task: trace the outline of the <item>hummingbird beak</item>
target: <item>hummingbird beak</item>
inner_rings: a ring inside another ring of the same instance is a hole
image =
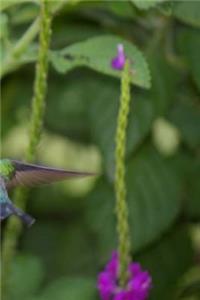
[[[9,216],[13,214],[11,208],[10,210],[10,206],[8,204],[10,203],[6,203],[6,202],[4,203],[0,203],[0,219],[1,221],[5,219]]]
[[[8,203],[1,203],[0,206],[0,220],[4,220],[5,219],[9,216],[12,215],[17,215],[15,216],[19,217],[29,228],[35,221],[36,220],[29,215],[25,213],[20,209],[15,206],[10,202],[6,202]]]

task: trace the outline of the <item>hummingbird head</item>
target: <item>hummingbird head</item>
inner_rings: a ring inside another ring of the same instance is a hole
[[[10,179],[15,171],[15,169],[12,163],[9,159],[0,159],[0,176],[4,178],[2,179],[8,180]]]

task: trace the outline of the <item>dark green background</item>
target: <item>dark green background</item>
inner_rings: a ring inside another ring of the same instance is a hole
[[[183,299],[192,300],[200,300],[200,272],[198,268],[200,253],[200,187],[199,183],[200,171],[199,151],[200,141],[200,104],[199,100],[200,82],[200,1],[194,1],[144,1],[91,1],[66,5],[54,19],[51,49],[58,50],[85,39],[107,34],[116,35],[135,44],[145,56],[150,70],[152,85],[149,90],[132,85],[132,99],[128,130],[127,151],[127,182],[129,213],[133,251],[133,260],[138,260],[151,272],[153,279],[153,287],[150,299],[155,300]],[[120,80],[84,67],[80,67],[63,74],[58,72],[50,65],[48,84],[47,104],[42,139],[38,149],[38,161],[53,166],[95,171],[101,175],[91,179],[83,179],[78,182],[71,181],[33,189],[28,200],[28,211],[38,220],[30,230],[25,228],[18,245],[18,251],[13,266],[8,300],[65,300],[90,300],[99,299],[96,287],[96,277],[111,255],[112,250],[117,247],[117,240],[114,211],[113,179],[114,175],[114,138],[120,91]],[[35,64],[22,62],[2,78],[2,157],[22,158],[27,140],[27,129],[30,113]],[[2,60],[38,14],[39,8],[37,4],[24,2],[17,5],[11,5],[2,10],[0,17],[3,30],[1,36]],[[33,43],[33,48],[37,47],[37,38]],[[101,60],[101,51],[95,54]]]

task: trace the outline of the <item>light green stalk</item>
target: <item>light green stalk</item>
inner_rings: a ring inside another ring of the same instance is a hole
[[[120,104],[117,123],[116,138],[116,150],[115,157],[116,161],[115,182],[116,204],[117,225],[118,237],[118,243],[119,265],[119,282],[121,287],[125,287],[128,277],[128,265],[130,261],[130,239],[128,219],[128,210],[126,200],[125,168],[126,136],[126,132],[128,120],[128,116],[130,108],[130,64],[127,59],[122,75],[121,82],[121,89]]]
[[[36,66],[36,72],[34,86],[34,93],[32,101],[31,119],[30,126],[29,143],[25,157],[28,161],[32,162],[35,160],[37,147],[40,139],[42,128],[45,109],[45,102],[47,87],[48,61],[48,51],[50,42],[51,32],[51,18],[49,13],[48,4],[48,0],[41,0],[40,23],[39,50],[38,54],[38,58]],[[3,242],[2,252],[3,266],[3,282],[2,280],[4,291],[2,292],[6,293],[7,284],[9,279],[10,273],[10,269],[12,261],[14,256],[17,243],[20,234],[22,229],[22,224],[20,220],[15,217],[11,217],[8,221],[7,225],[4,232],[5,236]],[[24,209],[26,205],[27,195],[27,191],[20,189],[16,191],[16,199],[15,204],[23,209]]]

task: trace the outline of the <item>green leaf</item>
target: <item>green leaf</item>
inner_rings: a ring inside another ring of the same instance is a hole
[[[36,224],[30,228],[29,232],[26,233],[23,238],[23,247],[26,251],[30,252],[30,251],[41,258],[45,267],[46,273],[46,279],[51,280],[60,276],[82,275],[87,276],[94,275],[97,267],[96,253],[94,251],[93,239],[91,240],[87,228],[84,223],[83,214],[84,206],[79,203],[80,208],[75,210],[69,204],[65,197],[64,199],[68,207],[67,211],[64,206],[61,210],[54,215],[51,212],[51,215],[45,214],[38,216]],[[45,221],[44,219],[50,217],[50,221]],[[58,220],[54,217],[58,215]],[[36,216],[38,214],[32,214]],[[46,249],[52,249],[49,251]]]
[[[20,121],[26,119],[25,115],[28,114],[26,110],[25,106],[29,107],[29,100],[32,96],[32,89],[31,82],[27,73],[26,76],[27,80],[26,85],[23,84],[23,80],[18,75],[7,78],[2,86],[2,94],[1,109],[2,113],[1,120],[4,125],[2,129],[2,139],[8,134],[11,129],[18,125]]]
[[[32,2],[34,3],[39,4],[39,0],[3,0],[2,2],[1,0],[0,11],[2,11],[14,5],[18,5],[24,3],[32,3]]]
[[[94,238],[94,242],[96,246],[97,250],[96,251],[100,262],[104,263],[105,256],[108,259],[113,250],[116,249],[117,243],[117,237],[115,220],[114,215],[114,207],[115,207],[113,190],[111,185],[108,184],[104,177],[98,183],[93,191],[89,196],[87,200],[88,205],[86,213],[86,218],[88,226],[93,234]]]
[[[200,173],[200,161],[196,160],[198,161],[194,161],[193,169],[192,170],[189,174],[187,182],[186,198],[185,205],[185,214],[187,214],[190,218],[194,218],[199,219],[200,217],[200,187],[199,183]]]
[[[65,300],[63,299],[72,300],[94,300],[96,293],[96,283],[94,279],[88,278],[87,277],[81,278],[70,278],[64,277],[62,278],[57,280],[53,282],[46,287],[40,296],[35,299],[40,300]]]
[[[155,244],[143,253],[142,253],[135,259],[140,261],[143,267],[149,271],[152,276],[153,282],[153,287],[150,296],[149,300],[161,300],[178,299],[175,297],[176,293],[176,288],[179,282],[180,278],[185,272],[189,270],[193,263],[193,252],[191,240],[189,236],[188,232],[186,228],[177,227],[172,229],[174,230],[166,236],[161,239],[157,244]]]
[[[95,101],[90,101],[89,111],[89,115],[91,123],[92,136],[94,140],[99,146],[103,154],[105,162],[106,169],[109,174],[113,174],[114,168],[115,135],[116,127],[117,123],[117,119],[119,104],[119,100],[120,92],[118,86],[111,82],[105,82],[102,92],[96,93],[96,97]],[[127,155],[136,150],[138,146],[142,143],[145,138],[150,130],[154,115],[153,106],[149,99],[134,95],[133,93],[130,111],[128,127],[127,132]],[[94,91],[95,94],[95,88]]]
[[[52,37],[54,48],[63,47],[66,45],[68,45],[90,38],[99,34],[103,34],[104,33],[103,29],[101,29],[98,27],[94,26],[94,23],[90,24],[86,23],[83,21],[78,22],[74,22],[72,18],[72,21],[68,20],[67,26],[63,26],[63,22],[62,22],[58,19],[55,18],[54,23],[54,28],[52,32]]]
[[[1,29],[0,34],[1,48],[1,52],[2,50],[2,46],[3,48],[2,42],[5,41],[3,40],[8,38],[8,18],[7,14],[3,13],[0,13],[0,25]],[[2,56],[2,53],[1,54]]]
[[[191,268],[181,279],[180,287],[178,289],[178,293],[177,293],[179,297],[177,298],[180,300],[198,300],[200,295],[200,266],[196,266],[192,268]]]
[[[198,155],[196,157],[193,153],[193,151],[187,151],[183,146],[182,150],[170,159],[173,164],[176,165],[176,171],[181,178],[183,184],[182,207],[182,214],[188,220],[192,222],[200,220],[200,187],[199,183],[200,173],[200,163]],[[192,238],[195,240],[197,238]]]
[[[15,38],[19,36],[18,34],[19,26],[23,26],[25,23],[25,26],[32,23],[38,16],[39,14],[40,6],[38,5],[35,5],[34,1],[28,5],[26,4],[22,5],[18,5],[13,8],[9,10],[9,18],[10,24],[12,24],[13,35]],[[38,3],[39,4],[39,0]]]
[[[131,0],[129,1],[133,2],[134,5],[140,9],[142,9],[146,10],[156,6],[157,5],[167,0]]]
[[[53,65],[57,71],[63,73],[68,71],[72,68],[79,66],[86,66],[99,72],[112,76],[120,78],[122,72],[112,69],[111,64],[111,60],[116,56],[117,52],[117,45],[121,42],[124,46],[126,55],[133,61],[132,69],[133,68],[132,80],[131,80],[134,84],[144,88],[150,88],[150,76],[148,66],[145,59],[140,51],[134,45],[127,41],[126,41],[119,37],[110,35],[105,36],[101,36],[89,39],[85,41],[74,44],[65,48],[60,51],[54,51],[50,53],[50,59]]]
[[[162,47],[159,43],[155,50],[149,53],[148,58],[149,63],[152,76],[152,87],[147,96],[148,98],[150,97],[155,109],[156,114],[160,117],[160,115],[165,115],[173,101],[175,101],[175,96],[177,81],[180,75],[167,61],[165,55],[161,49],[158,53],[157,49]]]
[[[4,75],[14,71],[26,64],[31,63],[36,61],[37,55],[37,46],[32,44],[28,48],[21,56],[20,54],[20,58],[15,59],[15,58],[11,61],[8,60],[10,59],[8,51],[6,49],[2,49],[1,65],[0,72],[0,76],[4,76]]]
[[[185,95],[181,96],[182,100],[177,101],[174,105],[169,115],[170,119],[173,123],[179,130],[180,131],[182,140],[191,148],[197,148],[200,144],[200,112],[198,108],[198,103],[192,103],[191,101],[192,95],[188,94],[189,95]],[[182,98],[185,97],[186,99]]]
[[[99,74],[89,70],[76,70],[64,77],[59,77],[49,82],[48,104],[46,118],[46,124],[48,129],[55,131],[68,137],[77,138],[86,142],[89,138],[99,146],[104,156],[105,164],[106,168],[109,173],[113,173],[113,167],[116,125],[120,92],[119,82],[115,79],[108,77],[105,81],[105,76]],[[129,120],[127,144],[127,153],[128,155],[138,147],[143,141],[150,130],[154,115],[153,103],[144,97],[138,96],[133,93]],[[104,107],[107,107],[106,112]]]
[[[200,34],[200,30],[190,29],[184,29],[186,30],[181,30],[178,35],[177,42],[178,49],[180,53],[183,57],[184,58],[188,68],[191,73],[198,88],[200,91],[200,62],[199,58],[200,48],[200,37],[199,39]]]
[[[98,74],[95,74],[87,69],[88,72],[82,72],[77,70],[67,76],[61,76],[57,74],[54,77],[50,76],[49,81],[48,96],[47,94],[48,104],[46,108],[45,123],[45,127],[50,131],[69,138],[78,139],[79,142],[84,141],[89,139],[89,120],[87,123],[87,115],[88,99],[93,100],[93,96],[90,92],[91,87],[98,79]],[[24,85],[24,79],[16,73],[6,79],[2,87],[2,121],[4,125],[2,129],[2,136],[4,137],[12,128],[20,123],[24,120],[28,120],[29,116],[30,102],[32,95],[32,74],[26,71],[30,69],[25,69],[23,74],[27,79],[26,85]],[[99,93],[103,86],[100,82],[99,89]]]
[[[131,5],[131,1],[124,1],[126,2],[118,1],[108,1],[110,2],[106,3],[106,8],[115,14],[119,17],[122,17],[128,19],[134,19],[135,16],[136,18],[136,11],[132,4]],[[104,6],[105,8],[105,3]]]
[[[128,162],[127,177],[127,195],[129,211],[129,217],[133,246],[133,250],[137,251],[150,243],[159,237],[169,228],[176,218],[180,208],[180,182],[175,173],[174,166],[167,161],[163,160],[154,149],[148,147],[140,151],[137,156]],[[114,213],[114,194],[111,186],[103,179],[96,187],[93,192],[89,197],[89,203],[87,215],[89,225],[96,235],[98,248],[101,255],[105,257],[112,249],[116,248],[116,234]]]
[[[172,12],[174,1],[172,0],[168,0],[161,2],[157,7],[159,12],[163,14],[165,16],[169,17],[169,16],[171,17],[172,16]]]
[[[187,1],[182,0],[178,1],[174,1],[173,6],[173,15],[179,20],[189,25],[191,25],[196,27],[200,27],[200,2],[198,1],[193,1],[195,0]]]
[[[8,284],[8,300],[16,300],[14,299],[26,300],[36,292],[42,282],[44,276],[43,267],[40,261],[37,257],[33,256],[29,256],[22,255],[15,257],[12,267],[11,272],[11,276]]]
[[[56,76],[50,81],[48,95],[48,104],[46,114],[46,125],[48,129],[68,137],[76,138],[80,141],[84,141],[88,139],[89,131],[90,130],[89,125],[90,125],[87,117],[88,101],[93,101],[93,96],[91,90],[91,85],[95,83],[98,78],[92,74],[87,72],[82,72],[82,70],[75,70],[66,76]],[[99,92],[100,94],[101,85],[99,88]]]

